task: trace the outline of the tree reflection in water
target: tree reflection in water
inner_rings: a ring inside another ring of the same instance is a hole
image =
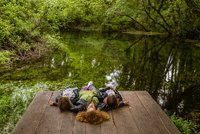
[[[200,55],[196,49],[200,50],[200,48],[183,42],[179,42],[166,38],[160,42],[156,43],[156,40],[141,40],[127,49],[125,51],[127,58],[133,59],[123,64],[122,71],[119,82],[121,87],[127,90],[146,90],[152,95],[154,99],[158,101],[162,107],[167,109],[172,112],[176,112],[180,114],[188,113],[192,111],[196,111],[200,110]]]

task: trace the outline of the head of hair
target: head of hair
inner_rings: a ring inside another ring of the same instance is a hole
[[[107,105],[112,108],[115,108],[117,105],[117,98],[113,95],[109,95],[107,98]]]
[[[68,97],[62,97],[58,99],[58,106],[61,112],[67,110],[71,109],[70,108],[70,104],[69,99]]]
[[[104,121],[106,121],[110,119],[109,114],[105,112],[98,110],[93,110],[95,111],[83,112],[79,112],[76,117],[77,120],[83,122],[85,122],[93,124],[99,124],[103,122]]]

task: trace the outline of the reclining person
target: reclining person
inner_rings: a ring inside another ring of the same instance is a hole
[[[87,86],[83,87],[78,93],[78,88],[68,88],[59,95],[56,97],[55,102],[50,102],[50,105],[53,106],[58,106],[61,111],[69,110],[70,111],[74,112],[78,112],[76,118],[78,121],[91,123],[96,124],[98,124],[104,121],[109,120],[109,115],[105,112],[98,110],[97,111],[97,106],[99,103],[97,96],[97,92],[95,87],[92,84],[94,83],[90,82],[89,82]]]
[[[94,83],[90,82],[89,81],[88,85],[82,88],[79,93],[79,99],[76,104],[78,104],[84,108],[79,108],[81,109],[85,109],[85,111],[81,111],[77,114],[76,118],[78,121],[91,123],[94,124],[98,124],[104,121],[109,120],[110,117],[109,117],[108,113],[101,111],[97,108],[99,104],[99,100],[98,100],[96,88],[92,85]]]
[[[115,89],[117,87],[111,83],[110,83],[108,84],[107,84],[105,88],[100,88],[97,93],[98,93],[98,98],[100,102],[104,102],[102,103],[100,103],[99,108],[101,110],[106,111],[120,107],[124,106],[128,106],[128,104],[129,106],[128,101],[123,100],[123,99],[120,93]]]
[[[64,111],[68,110],[73,111],[74,111],[74,108],[76,112],[76,109],[79,109],[74,107],[76,103],[79,99],[79,94],[78,89],[77,87],[73,88],[71,88],[67,87],[63,92],[56,97],[54,102],[50,101],[49,104],[52,106],[58,106],[61,112]]]

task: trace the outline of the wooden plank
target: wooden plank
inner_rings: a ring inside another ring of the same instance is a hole
[[[117,134],[117,130],[115,125],[113,121],[113,116],[112,118],[113,114],[112,116],[112,111],[109,111],[108,113],[110,116],[110,120],[108,121],[103,122],[101,125],[101,133],[104,134]]]
[[[62,115],[62,124],[60,132],[60,134],[73,134],[73,130],[75,119],[76,114],[75,116],[75,114],[68,111],[69,112],[63,112]]]
[[[72,134],[73,130],[74,123],[75,117],[75,115],[71,112],[68,111],[62,112],[61,113],[58,107],[54,107],[52,108],[56,111],[51,110],[49,111],[45,111],[51,114],[52,113],[52,115],[48,118],[52,118],[51,116],[56,116],[54,118],[53,124],[52,122],[51,125],[53,126],[49,126],[52,128],[49,129],[48,127],[48,133],[54,133],[67,134],[65,133],[70,134]],[[55,91],[52,96],[51,101],[55,101],[55,99],[60,93],[60,91]],[[57,131],[54,130],[58,129],[57,130]],[[51,108],[50,106],[49,108]]]
[[[63,117],[59,109],[59,108],[53,106],[49,106],[49,104],[46,109],[42,119],[41,120],[35,133],[38,134],[55,134],[60,133],[61,125],[62,125],[62,121]],[[53,97],[53,99],[59,94],[57,93],[53,93],[52,99]]]
[[[157,126],[157,127],[161,129],[164,134],[164,132],[175,134],[180,134],[180,132],[169,118],[160,107],[153,99],[149,94],[148,92],[143,92],[137,91],[139,92],[135,92],[140,100],[141,100],[142,104],[143,104],[153,120]]]
[[[122,96],[123,95],[125,99],[129,101],[129,110],[130,110],[132,115],[135,119],[136,124],[141,134],[160,134],[160,133],[164,134],[163,132],[159,130],[159,129],[151,117],[148,112],[143,105],[139,99],[135,92],[127,91],[123,92],[122,91]]]
[[[121,107],[123,108],[116,109],[112,111],[113,119],[113,121],[116,127],[117,131],[118,134],[138,134],[140,133],[137,126],[136,125],[135,120],[132,116],[130,111],[128,107]]]
[[[140,91],[124,91],[120,92],[130,104],[130,107],[124,107],[110,111],[109,112],[111,119],[98,125],[94,125],[80,122],[75,119],[76,114],[68,111],[64,112],[60,112],[59,108],[47,105],[49,98],[54,99],[60,92],[39,92],[35,97],[20,121],[17,124],[13,132],[15,134],[50,134],[62,134],[67,133],[72,134],[94,134],[92,133],[99,134],[122,134],[120,133],[127,134],[132,134],[132,133],[136,134],[140,133],[145,134],[151,133],[155,134],[160,133],[164,134],[167,133],[180,133],[173,123],[172,123],[168,117],[160,107],[146,91],[139,92]]]
[[[102,126],[100,124],[96,125],[87,123],[86,126],[86,134],[95,134],[93,133],[97,134],[101,134],[101,130],[100,126]]]
[[[53,92],[44,91],[46,92],[41,92],[37,93],[37,94],[31,103],[26,111],[23,115],[19,122],[17,124],[12,133],[15,134],[34,134],[38,126],[48,104],[49,97],[51,97],[52,93]]]
[[[75,121],[73,129],[73,134],[86,134],[86,123],[80,122],[76,120]]]

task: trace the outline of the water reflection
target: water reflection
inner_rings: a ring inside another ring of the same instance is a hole
[[[61,66],[63,66],[65,62],[63,60],[61,63]]]
[[[118,80],[120,76],[121,71],[119,70],[114,69],[110,74],[106,75],[106,81],[105,85],[109,86],[108,85],[110,84],[114,86],[111,86],[115,88],[114,89],[119,85],[118,82]]]
[[[55,63],[54,56],[51,61],[51,66],[50,64],[51,68],[55,68]]]
[[[196,110],[200,110],[199,100],[200,90],[199,67],[200,49],[187,43],[172,41],[168,40],[167,43],[165,39],[157,44],[152,40],[146,40],[142,43],[132,46],[132,49],[126,49],[126,56],[130,58],[131,57],[132,61],[129,61],[125,64],[123,64],[123,70],[121,75],[120,86],[127,89],[142,90],[147,90],[159,103],[163,107],[174,112],[178,112],[183,115],[186,112],[190,112],[195,109]]]
[[[92,79],[96,87],[99,88],[111,82],[115,83],[118,87],[119,90],[147,90],[152,96],[162,107],[174,112],[178,112],[181,114],[200,110],[200,62],[200,48],[191,44],[182,42],[164,37],[159,37],[124,35],[105,35],[81,33],[79,34],[69,34],[62,36],[64,37],[63,41],[69,49],[71,53],[63,52],[54,52],[43,59],[37,62],[20,63],[14,68],[8,72],[4,71],[1,76],[0,79],[4,81],[8,80],[9,81],[27,80],[34,81],[62,81],[62,79],[66,79],[69,81],[73,81],[74,84],[80,87]]]
[[[96,64],[96,59],[94,58],[91,63],[92,69]]]

